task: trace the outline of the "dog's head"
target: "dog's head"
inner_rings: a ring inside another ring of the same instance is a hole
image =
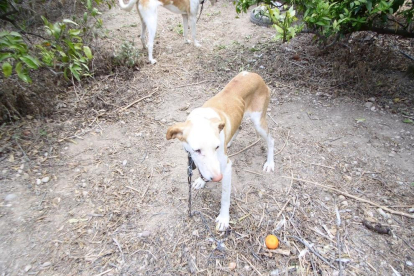
[[[224,128],[225,124],[219,117],[208,117],[198,114],[190,115],[186,122],[176,124],[168,128],[166,136],[167,140],[176,138],[183,142],[184,147],[190,154],[202,177],[206,181],[220,181],[222,177],[218,152],[221,146],[220,131]]]

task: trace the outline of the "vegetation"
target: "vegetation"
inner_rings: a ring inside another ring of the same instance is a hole
[[[380,0],[346,0],[342,1],[328,0],[285,0],[285,11],[281,12],[279,7],[274,6],[275,2],[270,0],[236,0],[236,10],[238,13],[245,12],[253,5],[260,4],[265,6],[268,12],[268,16],[271,20],[278,33],[277,37],[287,41],[296,35],[297,32],[301,31],[306,27],[307,31],[317,34],[322,41],[326,42],[328,38],[333,37],[335,41],[346,35],[358,31],[372,31],[383,34],[394,34],[412,38],[414,37],[414,25],[413,21],[414,9],[414,0],[394,0],[390,1]],[[302,15],[302,24],[296,24],[296,10]]]
[[[111,6],[112,0],[85,0],[81,1],[84,12],[78,11],[69,18],[58,20],[54,23],[49,22],[47,16],[50,11],[46,9],[42,10],[43,1],[32,0],[24,1],[3,1],[0,5],[0,20],[5,30],[0,33],[0,63],[4,77],[8,78],[15,74],[21,80],[28,83],[32,82],[30,75],[30,70],[36,70],[42,67],[47,68],[55,74],[63,74],[66,79],[75,79],[79,81],[83,76],[89,76],[91,72],[88,66],[93,57],[92,50],[86,45],[90,39],[93,28],[102,26],[102,21],[97,17],[101,14],[96,6],[103,4]],[[33,34],[34,27],[43,25],[42,32]],[[60,16],[51,15],[53,20]]]

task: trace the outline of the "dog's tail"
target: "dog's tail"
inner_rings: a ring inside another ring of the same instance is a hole
[[[124,0],[119,0],[119,4],[122,10],[131,11],[134,6],[137,2],[139,0],[128,0],[130,1],[126,4],[122,1]]]

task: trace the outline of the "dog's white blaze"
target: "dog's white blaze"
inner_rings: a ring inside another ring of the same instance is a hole
[[[218,134],[217,124],[212,124],[211,119],[216,118],[220,118],[218,114],[211,108],[197,108],[192,111],[188,117],[192,124],[191,131],[188,135],[184,147],[190,152],[193,159],[200,172],[204,178],[210,180],[221,175],[221,168],[218,156],[219,152],[216,147],[223,148],[223,143]],[[196,150],[200,150],[201,154],[194,151]]]

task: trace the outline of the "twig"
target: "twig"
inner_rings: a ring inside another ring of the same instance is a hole
[[[255,270],[258,275],[262,275],[250,261],[242,254],[240,254],[243,259]]]
[[[108,273],[114,269],[112,268],[110,269],[109,269],[99,274],[95,275],[96,276],[101,276],[107,273]]]
[[[205,81],[200,81],[202,82],[188,84],[175,87],[176,88],[180,88],[188,86],[193,86],[201,84],[206,82],[210,82],[210,80],[203,80]]]
[[[285,142],[285,143],[281,149],[276,153],[276,155],[281,153],[286,146],[288,142],[290,131],[289,129]]]
[[[376,203],[370,201],[350,194],[345,192],[338,189],[323,185],[316,182],[311,181],[302,179],[294,178],[286,176],[282,176],[282,177],[295,180],[296,181],[300,181],[310,183],[332,191],[334,191],[347,197],[375,206],[384,210],[390,213],[403,216],[410,218],[414,218],[414,215],[412,215],[402,212],[393,210],[384,206],[382,206]]]
[[[336,202],[335,203],[336,222],[336,235],[338,252],[339,274],[339,276],[342,276],[343,274],[343,270],[342,261],[340,261],[341,257],[341,251],[340,234],[340,230],[341,220],[340,215]]]
[[[239,151],[228,156],[231,157],[232,157],[248,149],[256,144],[260,141],[260,137],[259,139],[250,145]]]
[[[147,192],[151,184],[151,181],[153,173],[153,167],[151,170],[151,173],[148,185],[147,185],[146,189],[142,195],[141,198],[143,198]]]
[[[285,236],[288,237],[293,238],[300,242],[306,247],[319,258],[333,269],[338,269],[330,263],[314,249],[313,249],[307,241],[303,240],[300,238],[296,236]]]
[[[262,174],[257,172],[251,171],[246,169],[245,171],[250,173],[258,175],[265,176],[265,174]]]
[[[333,167],[320,164],[312,163],[308,163],[300,159],[300,161],[306,164],[315,165],[313,166],[318,166],[331,169],[334,170],[336,169]]]
[[[140,193],[140,191],[134,188],[129,186],[125,186],[125,187],[130,189],[138,193]]]
[[[289,202],[290,202],[291,198],[289,198],[285,204],[284,204],[282,208],[277,215],[275,219],[276,221],[278,218],[284,210]]]
[[[275,124],[277,126],[278,125],[275,120],[274,120],[270,114],[267,114]]]
[[[150,97],[158,91],[157,89],[156,91],[152,92],[152,93],[137,100],[131,103],[124,107],[122,107],[116,110],[118,112],[124,111],[125,110],[129,108],[139,102],[145,99]]]
[[[124,263],[125,263],[124,255],[121,247],[118,241],[114,238],[113,239],[113,240],[117,246],[121,254],[123,264]]]

